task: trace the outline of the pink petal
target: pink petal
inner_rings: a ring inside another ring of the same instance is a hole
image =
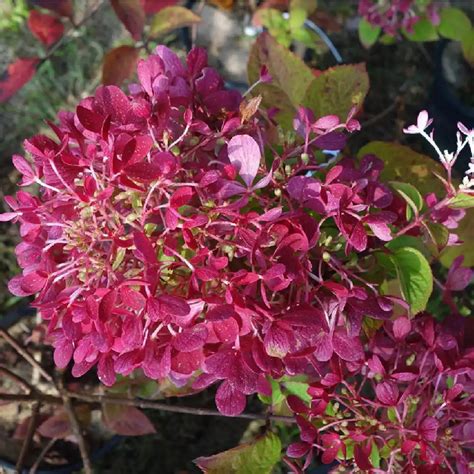
[[[238,171],[240,175],[249,188],[257,174],[261,158],[261,152],[258,144],[250,135],[236,135],[228,142],[228,153],[229,159]]]

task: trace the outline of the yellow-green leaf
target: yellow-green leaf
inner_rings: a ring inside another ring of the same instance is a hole
[[[446,38],[459,41],[462,40],[465,35],[468,34],[472,27],[469,17],[460,9],[452,7],[442,8],[440,16],[441,20],[438,29],[440,34]]]
[[[450,246],[443,250],[440,257],[440,261],[444,266],[449,267],[454,259],[460,255],[464,255],[464,260],[463,265],[469,267],[474,266],[474,208],[466,209],[466,215],[460,222],[458,228],[451,230],[464,242],[460,245]]]
[[[408,39],[415,42],[419,42],[436,41],[438,38],[438,34],[436,28],[433,24],[429,19],[425,17],[420,19],[413,27],[413,32],[408,32],[404,29],[403,33]]]
[[[341,120],[346,120],[349,112],[353,107],[360,109],[369,89],[369,79],[364,62],[357,64],[352,64],[336,66],[326,70],[316,77],[314,79],[307,90],[303,104],[313,110],[317,116],[323,116],[333,114],[338,115]]]
[[[431,192],[439,196],[445,196],[445,190],[441,181],[432,173],[436,173],[441,176],[445,176],[445,171],[441,164],[428,156],[416,152],[408,147],[394,143],[378,141],[374,141],[367,144],[359,150],[358,157],[360,158],[368,154],[374,154],[384,162],[384,168],[381,174],[382,181],[401,181],[413,185],[423,196]]]
[[[268,84],[260,84],[253,90],[253,95],[262,95],[262,104],[266,109],[277,106],[280,111],[277,117],[279,123],[292,130],[292,122],[298,106],[302,104],[305,95],[314,78],[311,69],[298,57],[279,43],[269,33],[262,33],[255,42],[250,52],[248,68],[249,83],[254,83],[259,80],[261,66],[266,65],[272,77],[272,82]]]
[[[184,7],[178,6],[170,6],[164,8],[154,15],[151,21],[150,32],[150,36],[154,38],[161,36],[173,30],[193,25],[200,22],[201,18],[192,11]]]
[[[474,67],[474,27],[469,32],[463,36],[461,43],[462,50],[464,57],[469,64]]]
[[[391,254],[391,259],[395,267],[400,286],[404,299],[409,303],[411,310],[413,316],[425,309],[428,301],[433,289],[433,275],[429,264],[425,257],[416,249],[408,247],[398,249]]]
[[[201,457],[195,460],[196,465],[205,473],[210,474],[270,474],[276,464],[281,458],[281,443],[279,438],[269,431],[265,436],[259,438],[252,443],[247,443],[209,457]]]
[[[456,196],[451,199],[448,205],[450,208],[455,209],[465,209],[474,207],[474,195],[465,193],[458,193]]]
[[[423,199],[421,195],[417,189],[412,185],[408,183],[395,181],[391,181],[390,184],[392,188],[396,190],[399,195],[406,201],[408,205],[406,211],[406,216],[407,220],[411,220],[414,214],[416,217],[423,208]]]
[[[366,48],[370,48],[374,44],[375,44],[381,32],[381,26],[375,26],[370,23],[365,19],[361,19],[358,28],[359,38],[362,44]]]

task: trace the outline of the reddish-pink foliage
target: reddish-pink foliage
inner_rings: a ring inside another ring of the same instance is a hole
[[[60,112],[58,124],[51,124],[56,140],[40,134],[24,142],[29,159],[15,155],[14,164],[23,177],[20,186],[38,183],[42,192],[35,196],[23,190],[5,199],[13,210],[1,219],[19,221],[22,241],[15,250],[23,273],[9,282],[11,292],[19,296],[37,295],[33,304],[47,323],[57,366],[65,367],[72,362],[72,375],[79,377],[94,368],[104,385],[114,385],[117,373],[126,376],[138,369],[151,379],[167,378],[179,386],[189,384],[196,391],[217,383],[216,405],[223,414],[234,416],[244,411],[248,394],[271,395],[270,379],[303,374],[316,381],[310,388],[311,407],[294,397],[289,400],[302,432],[301,442],[290,446],[289,456],[310,458],[315,448],[321,450],[323,462],[331,462],[346,449],[347,429],[340,431],[338,418],[331,431],[312,422],[325,415],[330,402],[336,400],[361,423],[351,425],[350,437],[356,444],[353,457],[361,470],[370,467],[371,442],[380,443],[366,417],[387,425],[387,436],[404,436],[409,464],[422,455],[422,462],[436,463],[431,452],[441,445],[438,426],[464,433],[472,425],[450,423],[472,398],[454,399],[461,404],[450,411],[434,394],[449,378],[469,389],[472,377],[472,353],[448,325],[436,325],[428,314],[411,322],[404,316],[392,323],[394,303],[407,307],[399,298],[383,295],[378,284],[367,281],[366,269],[353,262],[386,250],[394,229],[407,227],[406,207],[380,179],[384,163],[370,154],[357,162],[350,157],[318,164],[316,156],[345,147],[346,132],[360,127],[351,113],[344,122],[338,116],[316,117],[308,110],[300,107],[293,123],[297,138],[275,150],[271,137],[258,114],[241,118],[241,93],[226,89],[220,75],[208,65],[205,50],[193,48],[184,63],[170,49],[158,45],[155,54],[137,64],[139,84],[131,84],[128,96],[116,86],[103,86],[79,104],[75,112]],[[453,229],[461,216],[428,195],[424,218]],[[387,419],[389,410],[405,407],[413,397],[423,401],[413,418],[399,411],[408,428]],[[448,275],[447,295],[467,284],[472,274],[466,271],[458,278]],[[369,338],[362,326],[367,317],[380,329]],[[408,225],[414,237],[422,232],[421,219]]]
[[[55,16],[42,13],[36,10],[31,10],[28,20],[28,26],[33,35],[40,41],[47,46],[50,46],[58,41],[64,35],[64,24]]]
[[[382,328],[368,344],[364,362],[342,366],[337,359],[332,359],[329,364],[319,364],[315,366],[320,376],[320,382],[312,385],[308,391],[312,398],[311,404],[289,403],[290,408],[297,414],[301,441],[288,446],[287,456],[311,459],[314,450],[321,450],[323,463],[332,463],[340,447],[350,441],[354,446],[354,458],[358,469],[369,470],[375,468],[370,458],[373,443],[378,450],[390,444],[401,447],[402,457],[391,451],[390,464],[394,472],[458,472],[464,474],[471,472],[474,420],[474,347],[471,335],[473,327],[471,320],[460,317],[452,317],[443,324],[437,323],[431,315],[425,314],[411,321],[409,328],[405,317],[385,322]],[[330,400],[339,404],[339,417],[331,415],[326,409]],[[313,422],[322,428],[317,431]]]
[[[37,65],[40,60],[37,58],[19,58],[9,65],[6,73],[0,80],[0,103],[6,101],[12,96],[28,82],[32,79],[35,74]]]

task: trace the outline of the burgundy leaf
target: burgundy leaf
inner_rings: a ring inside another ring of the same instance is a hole
[[[216,394],[216,405],[218,409],[223,415],[230,416],[236,416],[240,414],[244,411],[246,404],[246,399],[245,395],[241,392],[237,390],[228,382],[223,382],[218,388]]]
[[[286,331],[279,327],[274,324],[268,331],[265,336],[264,341],[264,345],[266,353],[273,357],[284,358],[290,349],[290,342]]]
[[[126,80],[132,78],[135,73],[138,59],[139,57],[139,50],[133,46],[123,45],[108,51],[104,57],[102,68],[102,83],[108,85],[121,85]]]
[[[354,458],[359,469],[365,471],[369,471],[372,469],[372,465],[369,459],[370,451],[370,444],[368,449],[364,446],[357,444],[354,448]]]
[[[117,16],[135,40],[139,40],[143,30],[145,22],[145,13],[140,1],[141,0],[111,0],[112,6]]]
[[[346,361],[352,362],[364,359],[364,353],[362,345],[359,337],[352,337],[348,336],[342,332],[334,333],[333,340],[333,344],[334,350],[339,357]]]
[[[418,431],[421,437],[427,441],[435,442],[437,439],[437,433],[439,426],[439,422],[434,418],[429,416],[424,418],[420,424]]]
[[[166,7],[174,5],[178,3],[178,0],[140,0],[144,10],[147,15],[152,15],[156,13]]]
[[[311,445],[307,443],[303,442],[294,442],[296,443],[291,443],[288,447],[286,453],[289,457],[294,458],[300,458],[304,456],[308,453],[311,448]]]
[[[379,401],[385,405],[390,406],[396,406],[398,401],[399,394],[398,387],[394,383],[390,382],[380,382],[376,387],[376,394]]]
[[[38,433],[45,437],[50,438],[56,438],[63,439],[67,437],[72,434],[72,431],[68,416],[64,411],[60,411],[60,412],[50,417],[40,425],[37,429]]]
[[[126,406],[108,403],[103,405],[104,422],[109,429],[118,434],[125,436],[137,436],[156,433],[156,431],[153,425],[145,414],[138,409],[132,406]]]

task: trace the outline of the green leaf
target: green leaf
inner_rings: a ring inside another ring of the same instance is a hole
[[[469,33],[472,27],[469,17],[460,9],[452,7],[448,7],[441,10],[441,15],[440,13],[441,20],[438,29],[439,33],[446,38],[458,41],[461,41],[465,35]]]
[[[431,240],[436,247],[435,254],[437,253],[437,250],[440,250],[446,247],[449,237],[449,232],[447,228],[443,225],[438,223],[427,223],[426,226],[429,236]]]
[[[150,37],[155,38],[176,29],[186,27],[200,22],[201,18],[192,11],[184,7],[178,6],[170,6],[164,8],[154,15],[151,21],[150,32]]]
[[[292,130],[292,123],[297,107],[301,105],[308,89],[314,79],[311,69],[298,57],[286,48],[278,43],[269,33],[263,33],[258,38],[250,51],[248,67],[249,83],[255,83],[259,78],[261,65],[267,65],[273,81],[269,84],[261,84],[253,89],[253,95],[262,95],[262,105],[266,108],[272,108],[276,103],[280,111],[277,117],[278,122],[284,127]]]
[[[313,80],[308,89],[303,104],[313,110],[317,116],[323,116],[333,114],[338,115],[340,119],[345,121],[350,110],[355,106],[357,110],[360,109],[369,89],[369,78],[364,63],[335,66],[324,71]]]
[[[380,43],[384,45],[391,45],[396,43],[396,39],[394,36],[387,34],[383,34],[380,38]]]
[[[374,468],[379,469],[380,467],[380,455],[379,450],[376,443],[372,441],[372,446],[370,455],[370,459],[371,463]]]
[[[433,289],[433,277],[430,266],[428,262],[421,252],[411,247],[406,247],[395,250],[391,256],[392,261],[395,266],[401,290],[405,300],[410,304],[411,312],[413,316],[425,309],[428,301]]]
[[[259,20],[263,26],[269,29],[272,35],[280,31],[285,31],[287,28],[287,22],[280,11],[276,9],[272,8],[260,8],[256,14]]]
[[[464,57],[469,64],[474,68],[474,27],[462,38],[461,44],[462,50]]]
[[[465,193],[458,193],[456,196],[449,201],[448,206],[449,207],[453,209],[465,209],[474,207],[474,195]]]
[[[359,150],[358,157],[361,158],[368,154],[374,154],[384,162],[384,168],[381,174],[381,181],[401,181],[413,185],[423,196],[431,192],[439,196],[445,196],[445,189],[442,183],[433,173],[443,176],[445,171],[441,164],[427,156],[416,152],[408,147],[394,143],[378,141],[374,141],[367,144]]]
[[[407,30],[403,30],[403,34],[410,40],[416,42],[420,42],[435,41],[439,38],[437,33],[436,28],[433,24],[427,17],[421,19],[413,26],[413,30],[410,34]]]
[[[362,44],[366,48],[370,48],[374,44],[375,44],[381,32],[381,26],[374,26],[364,19],[361,19],[358,28],[359,38]]]
[[[234,448],[209,457],[200,457],[194,461],[197,465],[204,473],[213,474],[270,474],[276,464],[281,458],[281,443],[279,438],[270,432],[264,436],[259,438],[252,443],[248,443],[240,445]]]
[[[294,40],[302,43],[308,47],[310,48],[314,48],[316,44],[316,41],[314,37],[310,31],[306,29],[302,28],[296,30],[292,30],[291,34]]]
[[[305,382],[289,381],[285,381],[284,386],[289,393],[298,397],[304,401],[309,403],[313,398],[308,394],[307,389],[308,391],[309,384]]]
[[[402,235],[393,239],[384,246],[388,248],[393,251],[405,247],[412,247],[416,249],[422,253],[427,259],[431,257],[431,254],[429,250],[420,238],[408,235]]]
[[[391,181],[390,184],[392,188],[396,190],[401,197],[406,201],[408,205],[406,211],[406,216],[407,220],[411,220],[414,214],[416,217],[423,208],[423,199],[421,195],[416,188],[412,185],[408,183],[393,181]]]
[[[398,418],[396,414],[396,408],[394,407],[389,407],[387,411],[387,415],[389,420],[393,423],[398,423]]]
[[[302,7],[296,7],[291,9],[290,10],[289,24],[291,32],[295,31],[295,32],[301,29],[304,29],[304,23],[307,17],[307,13]]]

